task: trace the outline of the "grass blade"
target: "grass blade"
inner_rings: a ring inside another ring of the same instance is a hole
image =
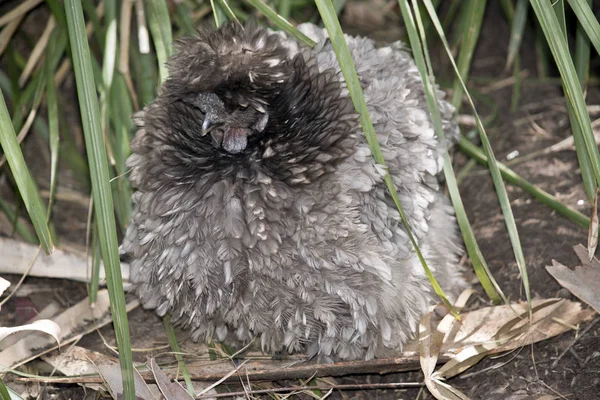
[[[507,60],[505,69],[509,70],[515,58],[519,51],[525,28],[525,24],[527,19],[528,9],[528,0],[517,0],[515,11],[512,19],[511,34],[509,43]]]
[[[248,0],[248,4],[249,3],[258,10],[266,17],[276,26],[298,40],[311,47],[314,47],[316,43],[311,39],[302,33],[298,30],[289,22],[281,16],[274,10],[261,0]],[[317,1],[317,6],[319,3]]]
[[[279,15],[287,20],[290,16],[291,12],[291,0],[282,0],[280,1],[279,2]]]
[[[167,61],[171,54],[172,46],[172,36],[171,23],[168,11],[167,6],[164,0],[149,0],[144,2],[147,12],[148,23],[156,51],[159,67],[159,72],[161,83],[167,79],[168,75]]]
[[[215,27],[218,28],[226,21],[226,16],[224,12],[218,3],[215,3],[215,0],[210,0],[210,2],[212,10],[212,14],[214,19]]]
[[[238,22],[239,23],[238,19],[230,7],[226,0],[218,0],[221,8],[229,20]]]
[[[188,6],[185,2],[176,2],[176,13],[178,20],[178,25],[182,32],[187,35],[194,35],[196,31],[194,24],[191,18],[191,12]]]
[[[359,114],[360,121],[375,162],[385,168],[385,161],[380,148],[370,117],[354,64],[345,40],[343,32],[331,1],[327,0],[316,0],[317,7],[326,28],[344,77],[349,92],[356,110]],[[390,194],[399,212],[403,225],[428,278],[435,292],[453,314],[457,315],[447,297],[433,275],[417,244],[412,232],[390,175],[386,174],[384,179]]]
[[[135,76],[139,78],[136,87],[140,101],[142,107],[150,103],[154,98],[155,87],[159,81],[157,77],[156,65],[151,53],[144,7],[144,1],[138,0],[136,4],[136,16],[138,28],[137,42],[137,46],[132,46],[132,53],[131,58],[133,65]],[[128,69],[126,73],[122,70],[127,82],[132,80]],[[132,87],[133,83],[128,83],[129,91],[133,93]],[[132,100],[135,106],[135,96],[131,95]],[[124,57],[129,59],[129,56]]]
[[[125,400],[135,400],[134,378],[130,339],[121,274],[113,204],[109,179],[109,172],[106,151],[100,123],[99,108],[91,62],[91,56],[85,30],[85,24],[81,7],[81,2],[77,0],[65,0],[65,8],[77,89],[86,147],[91,176],[94,207],[102,256],[104,263],[112,314],[119,351],[119,356],[123,380],[124,396]]]
[[[594,198],[597,187],[589,157],[586,151],[582,132],[580,128],[576,123],[572,127],[572,134],[574,139],[575,147],[581,174],[587,196],[590,201]],[[563,0],[559,0],[554,5],[553,9],[565,40],[567,40],[567,31],[564,4]],[[570,122],[575,120],[575,115],[572,106],[567,102],[567,108]]]
[[[29,243],[36,244],[40,244],[34,232],[30,229],[28,225],[23,222],[9,204],[0,198],[0,211],[4,213],[6,217],[9,221],[14,221],[14,231],[25,241]]]
[[[589,37],[586,36],[585,30],[580,21],[577,26],[576,34],[575,55],[574,61],[575,63],[575,67],[581,86],[585,90],[589,77],[590,51],[590,42]],[[592,0],[587,0],[588,6],[592,6]]]
[[[591,7],[591,1],[581,0],[567,0],[570,6],[576,15],[578,19],[580,27],[587,33],[588,37],[598,53],[600,54],[600,24],[594,15]]]
[[[536,199],[583,228],[588,228],[591,220],[586,216],[574,209],[563,204],[555,197],[527,181],[505,165],[498,163],[497,165],[503,177],[506,181],[519,187],[531,195]],[[487,165],[488,158],[483,151],[464,137],[461,137],[458,144],[460,149],[467,155],[483,165]]]
[[[46,254],[50,254],[54,250],[54,246],[46,219],[46,210],[42,202],[38,188],[31,175],[19,146],[10,116],[7,109],[2,90],[0,90],[0,144],[5,155],[26,208],[33,224],[39,240]]]
[[[473,112],[476,121],[480,139],[488,161],[488,165],[504,217],[506,225],[519,271],[521,275],[526,296],[529,307],[530,317],[531,315],[531,296],[528,275],[524,256],[516,224],[506,189],[494,155],[493,150],[475,106],[462,78],[458,67],[455,62],[450,50],[448,43],[432,4],[430,0],[424,0],[425,6],[442,42],[459,81],[462,87]]]
[[[456,108],[456,112],[460,111],[464,88],[460,81],[466,81],[469,73],[471,62],[478,40],[483,17],[486,7],[487,0],[467,0],[463,22],[464,20],[460,51],[458,61],[458,69],[460,77],[455,79],[452,90],[451,104]],[[434,7],[431,12],[436,12]]]
[[[428,55],[426,37],[426,29],[420,15],[419,7],[414,0],[412,1],[415,18],[413,16],[406,1],[398,0],[415,60],[423,81],[427,102],[437,137],[443,142],[445,142],[440,110],[433,85],[434,78],[431,63]],[[483,257],[465,211],[448,151],[444,151],[444,175],[452,203],[454,207],[458,224],[470,258],[477,276],[489,298],[496,303],[500,301],[500,294],[504,297],[498,285],[494,280]],[[414,23],[415,19],[419,28],[418,33]],[[420,32],[420,40],[418,35]]]
[[[569,50],[564,34],[556,34],[556,32],[565,32],[558,17],[562,17],[562,3],[557,5],[557,10],[551,4],[538,0],[530,0],[546,38],[560,73],[567,102],[572,129],[574,137],[582,174],[586,174],[588,170],[593,174],[594,180],[584,175],[584,181],[588,197],[591,203],[596,188],[600,182],[600,158],[593,133],[582,90]],[[554,13],[558,11],[560,15]]]
[[[56,190],[59,153],[60,140],[59,135],[59,125],[58,108],[54,78],[54,70],[50,58],[46,58],[46,97],[48,120],[49,134],[50,160],[50,186],[48,202],[47,221],[50,218],[54,202],[54,198]],[[52,54],[55,48],[55,43],[56,35],[52,35],[55,36],[50,40],[48,48],[49,54]]]
[[[168,314],[163,317],[163,321],[169,344],[178,362],[179,367],[186,383],[186,387],[188,392],[191,396],[195,396],[195,392],[189,372],[186,366],[182,356],[182,352],[177,339],[174,328],[171,322],[171,316],[172,315]]]

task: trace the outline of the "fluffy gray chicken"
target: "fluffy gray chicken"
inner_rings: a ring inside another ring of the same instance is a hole
[[[326,32],[308,23],[298,28],[319,44],[308,49],[282,33],[272,32],[252,24],[229,23],[216,31],[200,31],[199,36],[181,39],[169,64],[170,75],[155,101],[133,117],[138,129],[132,144],[133,154],[128,161],[134,188],[134,213],[121,249],[131,260],[131,279],[144,306],[160,314],[171,313],[174,322],[191,330],[194,340],[215,340],[236,346],[258,339],[264,352],[301,352],[327,360],[368,359],[397,349],[414,334],[420,316],[436,299],[383,182],[383,167],[374,164]],[[435,136],[418,71],[401,43],[378,49],[370,39],[347,37],[382,150],[418,243],[441,286],[452,295],[465,286],[458,263],[459,243],[451,207],[440,192],[436,176],[441,170],[441,152],[444,147]],[[447,138],[457,137],[457,129],[449,103],[440,101]]]

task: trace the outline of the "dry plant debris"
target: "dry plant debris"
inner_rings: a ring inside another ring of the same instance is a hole
[[[574,250],[581,262],[581,266],[578,266],[572,269],[555,260],[552,261],[553,265],[546,267],[547,271],[564,287],[580,299],[591,306],[598,312],[600,312],[600,290],[598,289],[600,281],[600,261],[594,257],[590,260],[589,251],[582,245],[574,246]]]

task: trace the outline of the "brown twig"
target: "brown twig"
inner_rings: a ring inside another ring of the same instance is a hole
[[[364,361],[349,361],[332,364],[323,364],[303,363],[297,364],[298,360],[290,361],[266,361],[249,360],[239,372],[245,374],[253,381],[270,381],[290,379],[299,379],[313,377],[338,376],[372,373],[381,374],[420,370],[418,354],[414,355]],[[207,381],[215,381],[221,379],[232,371],[230,359],[210,362],[199,362],[187,364],[192,380]],[[30,382],[73,383],[102,383],[103,379],[99,376],[84,376],[80,377],[67,377],[61,378],[33,377],[25,378]],[[140,371],[141,376],[148,382],[153,382],[154,378],[151,371]],[[171,380],[175,378],[176,368],[164,371]],[[235,381],[239,378],[235,374],[229,376],[226,381]],[[449,356],[441,356],[438,362],[444,362],[448,360]]]

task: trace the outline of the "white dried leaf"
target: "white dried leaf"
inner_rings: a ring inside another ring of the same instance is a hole
[[[60,327],[54,322],[50,320],[39,320],[32,323],[25,325],[13,327],[0,327],[0,341],[10,335],[14,333],[25,331],[36,331],[43,332],[52,336],[60,345]]]

